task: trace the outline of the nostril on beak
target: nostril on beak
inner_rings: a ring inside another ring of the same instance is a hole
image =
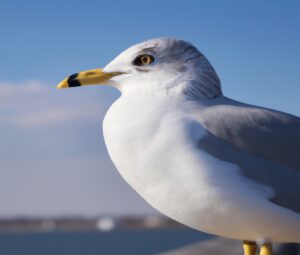
[[[97,74],[94,72],[90,72],[90,71],[86,73],[87,76],[91,76]]]

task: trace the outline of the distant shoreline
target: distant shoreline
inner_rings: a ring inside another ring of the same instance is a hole
[[[99,217],[90,218],[80,217],[65,217],[43,218],[12,218],[0,219],[0,231],[53,231],[58,230],[65,231],[86,230],[92,230],[105,232],[117,229],[182,229],[187,228],[181,224],[174,221],[168,218],[159,216],[129,217],[119,217],[101,216]]]

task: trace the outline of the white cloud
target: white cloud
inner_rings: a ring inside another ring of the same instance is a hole
[[[63,93],[66,91],[57,91],[55,87],[43,82],[31,80],[33,81],[29,81],[16,83],[12,82],[0,81],[0,122],[21,127],[37,127],[58,125],[62,125],[72,121],[85,121],[94,119],[104,107],[101,105],[101,101],[91,100],[89,96],[93,91],[89,92],[82,90],[80,94],[75,90],[69,93]]]
[[[19,82],[19,83],[7,81],[0,81],[0,99],[4,99],[2,98],[7,97],[23,94],[31,94],[36,93],[42,90],[46,85],[44,84],[40,81],[34,80],[30,80],[32,81]]]

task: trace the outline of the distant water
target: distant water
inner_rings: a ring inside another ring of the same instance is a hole
[[[103,255],[146,255],[155,254],[196,242],[210,238],[210,236],[196,231],[184,229],[166,230],[159,230],[116,230],[109,232],[83,231],[73,232],[60,232],[56,231],[50,232],[32,232],[0,233],[0,254],[7,255]]]

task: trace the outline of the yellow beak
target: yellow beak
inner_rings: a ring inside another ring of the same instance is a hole
[[[94,69],[92,70],[85,71],[77,73],[76,73],[70,76],[62,81],[57,85],[57,89],[73,87],[96,84],[107,84],[110,78],[122,74],[121,72],[114,72],[108,73],[110,72],[104,72],[100,69]]]

